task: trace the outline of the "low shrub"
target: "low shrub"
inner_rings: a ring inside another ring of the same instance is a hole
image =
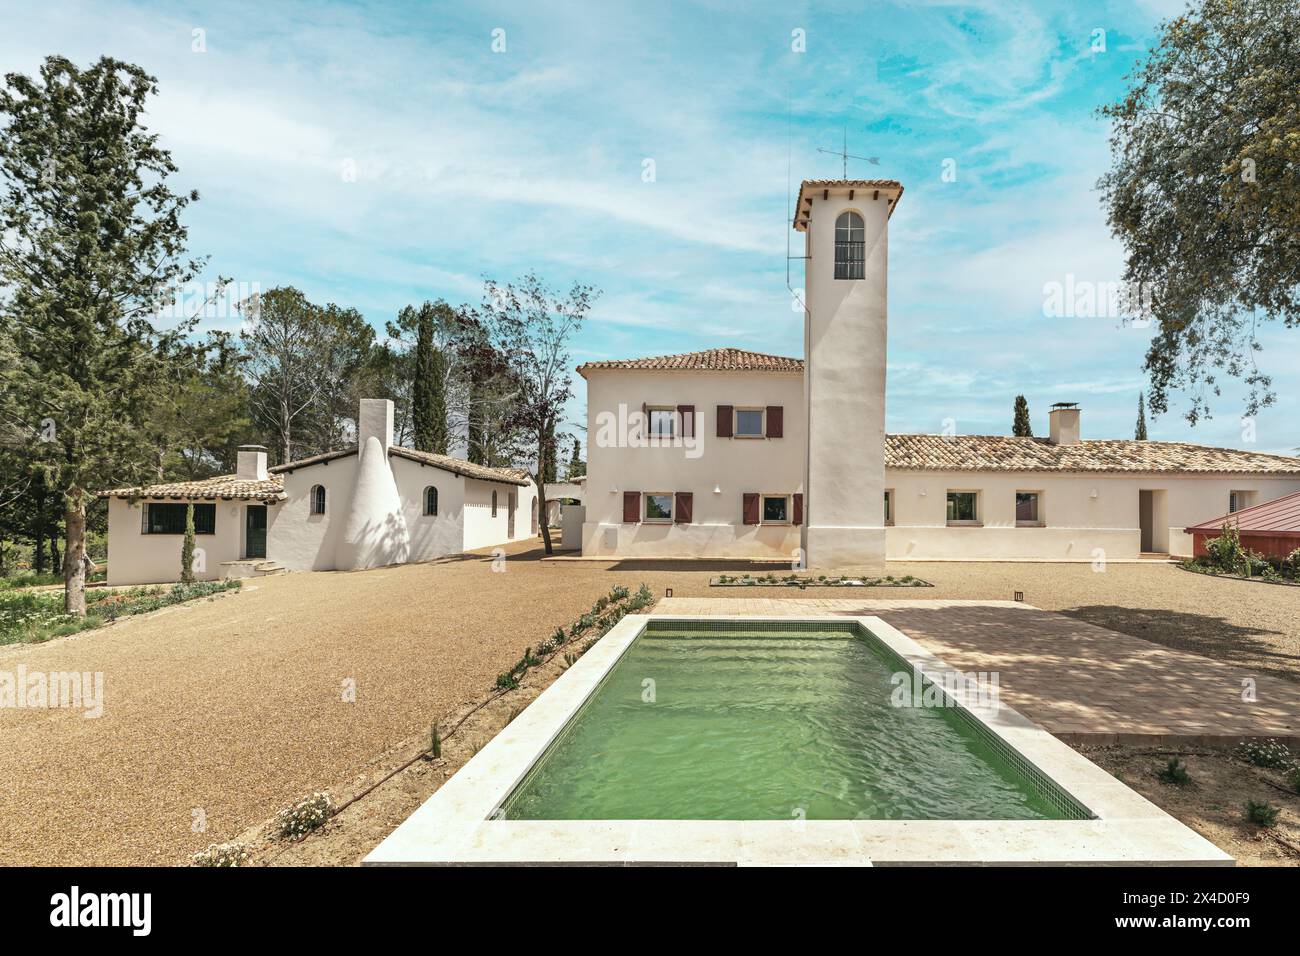
[[[1158,778],[1165,783],[1178,786],[1187,785],[1190,781],[1190,776],[1183,761],[1176,756],[1170,758],[1165,768],[1157,771]]]
[[[191,854],[191,865],[199,867],[237,867],[246,865],[251,862],[251,855],[245,845],[237,842],[219,844],[212,844],[204,850]]]
[[[333,815],[334,809],[329,793],[319,791],[298,801],[288,808],[279,812],[276,816],[276,833],[280,838],[300,839],[311,831],[321,826]]]
[[[1286,746],[1273,739],[1262,741],[1245,741],[1236,750],[1237,756],[1258,767],[1273,769],[1285,769],[1295,765],[1294,757]]]
[[[1289,771],[1287,777],[1287,783],[1295,792],[1300,793],[1300,766],[1296,766]]]
[[[1247,820],[1251,823],[1262,828],[1270,828],[1275,826],[1280,812],[1279,808],[1265,801],[1250,800],[1246,803],[1245,812]]]

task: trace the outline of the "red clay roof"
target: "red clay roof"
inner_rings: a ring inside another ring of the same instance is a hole
[[[197,500],[255,500],[269,503],[284,500],[283,478],[275,473],[264,480],[240,478],[236,475],[226,475],[191,481],[180,480],[149,485],[117,488],[98,492],[96,497],[103,498]]]
[[[1192,526],[1185,528],[1186,533],[1201,532],[1218,532],[1228,523],[1236,526],[1240,532],[1300,533],[1300,491]]]
[[[889,208],[888,214],[891,218],[905,189],[899,181],[887,179],[815,179],[802,182],[796,205],[796,211],[792,225],[794,229],[802,231],[806,229],[809,211],[816,202],[821,200],[832,190],[872,191],[872,202],[878,192],[884,192]]]
[[[886,436],[886,468],[905,470],[1036,472],[1100,472],[1300,475],[1300,458],[1281,456],[1181,442],[1122,440],[1085,440],[1071,444],[1055,445],[1045,438],[1024,438],[1008,436],[893,434]]]
[[[716,348],[704,351],[621,360],[609,360],[589,362],[579,366],[576,370],[585,377],[588,370],[599,369],[708,371],[757,371],[802,372],[804,365],[803,360],[734,348]]]

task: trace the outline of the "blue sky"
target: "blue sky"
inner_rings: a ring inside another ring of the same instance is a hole
[[[580,279],[604,290],[573,358],[628,357],[730,345],[792,355],[801,352],[801,319],[787,291],[788,179],[839,176],[840,160],[816,149],[838,147],[847,128],[850,152],[880,157],[879,167],[850,162],[849,175],[899,178],[907,189],[891,225],[888,427],[892,431],[939,432],[950,417],[960,433],[1007,433],[1015,394],[1027,394],[1037,434],[1045,433],[1047,405],[1063,399],[1082,403],[1084,437],[1131,437],[1149,332],[1110,318],[1044,317],[1043,284],[1066,279],[1117,282],[1123,269],[1119,245],[1109,235],[1094,186],[1108,165],[1107,130],[1094,108],[1121,95],[1124,77],[1179,0],[1123,2],[706,3],[164,3],[67,1],[48,5],[1,3],[0,68],[28,72],[54,51],[84,63],[104,53],[139,63],[160,78],[150,120],[181,167],[175,183],[203,194],[188,219],[192,252],[211,256],[210,272],[263,287],[293,283],[314,299],[358,307],[378,329],[403,305],[429,298],[478,302],[484,274],[506,280],[533,268],[558,287]],[[1264,367],[1274,374],[1281,400],[1257,420],[1257,450],[1286,451],[1300,442],[1289,421],[1299,377],[1280,329],[1265,334]],[[1242,446],[1240,391],[1228,388],[1212,420],[1190,429],[1177,408],[1151,425],[1151,437]],[[806,31],[806,53],[791,50],[795,29]],[[945,159],[956,161],[957,181],[942,181]],[[644,160],[654,159],[655,182],[642,181]],[[1105,30],[1105,52],[1093,51],[1094,30]],[[504,30],[505,51],[492,50],[494,30]]]

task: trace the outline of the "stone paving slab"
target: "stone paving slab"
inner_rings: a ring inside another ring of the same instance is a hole
[[[1020,603],[943,600],[875,600],[731,598],[664,598],[654,608],[657,615],[877,615],[916,640],[950,666],[963,671],[996,672],[1003,701],[1069,743],[1153,745],[1232,746],[1244,739],[1275,738],[1293,748],[1300,747],[1300,685],[1166,647]],[[1254,700],[1242,699],[1253,685]]]

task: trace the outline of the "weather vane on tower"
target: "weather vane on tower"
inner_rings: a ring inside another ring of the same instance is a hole
[[[844,129],[843,147],[839,151],[818,147],[818,152],[840,156],[842,160],[842,168],[843,166],[842,178],[847,180],[847,160],[852,159],[868,162],[873,165],[879,165],[879,158],[853,155],[847,152],[847,125]]]

